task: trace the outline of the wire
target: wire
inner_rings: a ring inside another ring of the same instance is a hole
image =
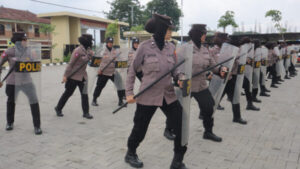
[[[63,5],[52,3],[46,2],[35,0],[31,0],[31,1],[40,3],[45,4],[56,6],[67,8],[79,10],[93,12],[105,14],[106,13],[102,11],[98,11],[86,9],[73,7],[69,6]]]

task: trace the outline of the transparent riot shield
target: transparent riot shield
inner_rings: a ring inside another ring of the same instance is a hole
[[[23,41],[21,42],[16,42],[15,45],[15,73],[14,72],[15,78],[15,102],[22,103],[26,103],[27,101],[31,104],[37,104],[41,98],[41,43],[27,42]]]
[[[95,49],[95,53],[91,60],[89,61],[87,69],[88,79],[88,93],[91,93],[93,89],[94,89],[96,85],[96,81],[98,74],[99,67],[103,56],[104,49],[103,45],[101,45]]]
[[[190,104],[191,96],[190,98],[191,93],[190,89],[191,89],[192,68],[193,52],[193,48],[192,44],[185,44],[181,45],[177,45],[176,52],[177,58],[177,62],[181,62],[184,58],[186,60],[184,64],[179,67],[178,70],[179,71],[181,75],[180,79],[183,83],[183,88],[175,87],[175,91],[178,99],[182,107],[182,134],[181,145],[183,146],[187,145],[189,137],[189,133],[190,115]]]
[[[240,97],[243,84],[246,61],[248,56],[249,49],[251,52],[250,48],[252,48],[252,45],[248,44],[245,44],[240,47],[238,57],[238,67],[236,80],[233,97],[232,104],[239,104],[240,102]]]
[[[254,59],[254,44],[250,43],[249,46],[252,48],[249,48],[250,50],[248,54],[247,59],[250,60],[250,63],[247,63],[245,66],[245,78],[247,78],[248,79],[250,84],[249,83],[250,87],[250,92],[252,92],[252,83],[253,75]]]
[[[122,48],[120,49],[116,52],[118,56],[115,61],[115,67],[114,82],[115,86],[118,91],[121,90],[125,90],[125,85],[127,73],[128,65],[128,55],[129,49],[127,48]]]
[[[297,46],[295,45],[291,46],[294,48],[292,48],[291,57],[291,61],[294,66],[297,62],[297,56],[298,58],[297,54],[299,50]]]
[[[220,55],[218,58],[217,63],[223,62],[224,61],[232,57],[234,58],[224,64],[221,66],[226,66],[228,69],[228,73],[227,73],[225,78],[221,78],[220,76],[216,75],[213,76],[210,82],[209,86],[209,90],[211,94],[214,99],[215,103],[214,107],[214,111],[216,110],[217,106],[218,106],[224,90],[230,74],[229,72],[231,72],[235,59],[236,58],[238,54],[239,48],[230,44],[226,43],[223,43],[223,44],[220,51]]]
[[[291,62],[292,58],[291,60],[292,56],[293,46],[288,46],[287,49],[287,57],[285,63],[285,70],[288,71],[288,69],[291,65]]]
[[[261,81],[263,86],[265,86],[265,82],[266,78],[267,67],[268,61],[267,62],[268,58],[268,52],[269,52],[267,48],[264,46],[263,45],[261,49],[262,55],[261,67],[262,77],[262,81]]]
[[[279,67],[280,65],[280,75],[282,78],[285,74],[284,59],[284,58],[286,55],[286,48],[281,48],[280,53],[281,51],[281,57],[279,58],[281,58],[279,62],[280,63]]]
[[[259,85],[260,73],[261,62],[262,54],[262,50],[261,48],[257,48],[255,51],[254,58],[253,76],[252,80],[252,84],[254,89],[257,89]]]

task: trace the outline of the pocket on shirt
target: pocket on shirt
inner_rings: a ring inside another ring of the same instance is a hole
[[[159,65],[159,61],[158,58],[154,57],[149,57],[147,58],[146,58],[144,63],[144,67],[143,71],[146,73],[152,72],[156,72],[160,71]]]

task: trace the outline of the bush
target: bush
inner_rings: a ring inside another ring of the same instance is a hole
[[[71,57],[71,53],[68,53],[67,55],[63,57],[63,61],[65,62],[69,62]]]

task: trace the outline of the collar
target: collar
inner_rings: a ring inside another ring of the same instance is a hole
[[[151,39],[151,48],[158,48],[153,37]],[[165,40],[165,44],[163,49],[169,49],[170,45],[169,43],[171,43]]]

